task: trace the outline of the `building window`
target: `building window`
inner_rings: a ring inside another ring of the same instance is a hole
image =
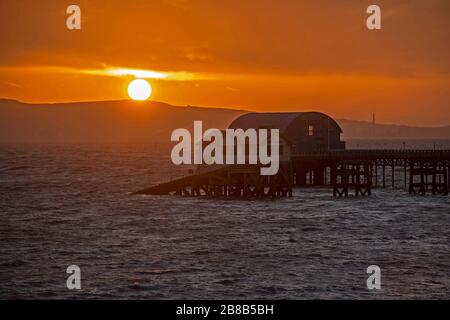
[[[312,125],[308,125],[308,136],[314,136],[314,126]]]

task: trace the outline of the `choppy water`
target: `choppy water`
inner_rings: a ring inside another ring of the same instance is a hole
[[[147,299],[186,298],[274,298],[278,299],[335,298],[341,299],[356,298],[450,298],[450,198],[441,196],[410,196],[403,190],[377,189],[371,197],[333,199],[330,189],[307,189],[295,190],[293,199],[250,201],[193,199],[170,196],[134,196],[128,193],[174,176],[187,169],[168,168],[167,153],[156,153],[150,147],[133,145],[58,145],[2,145],[0,156],[0,298],[143,298]],[[382,273],[382,289],[374,292],[366,289],[366,267],[372,264],[380,265]],[[80,266],[82,274],[82,290],[77,292],[66,289],[66,267],[73,264]]]

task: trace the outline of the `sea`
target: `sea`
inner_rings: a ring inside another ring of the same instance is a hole
[[[330,188],[295,189],[293,197],[274,200],[240,200],[134,195],[133,191],[188,174],[188,167],[170,165],[170,151],[157,148],[154,144],[117,143],[113,144],[4,144],[0,145],[0,299],[324,299],[450,299],[450,196],[412,196],[404,189],[402,169],[395,173],[396,187],[378,188],[368,197],[333,198]],[[393,148],[450,149],[450,141],[358,141],[348,141],[348,148]],[[69,290],[67,268],[73,265],[80,267],[81,290]],[[369,290],[367,268],[372,265],[379,266],[381,289]]]

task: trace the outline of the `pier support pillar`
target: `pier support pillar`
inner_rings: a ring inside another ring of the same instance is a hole
[[[393,164],[391,167],[391,181],[392,189],[395,189],[395,167]]]
[[[378,186],[378,165],[376,161],[375,162],[375,178],[374,185],[376,189]]]
[[[295,185],[299,187],[303,187],[306,186],[306,177],[307,171],[303,168],[297,168],[296,172],[295,173]]]
[[[316,186],[323,186],[324,184],[324,174],[325,168],[322,166],[318,166],[313,169],[313,174],[314,176],[313,181],[313,185]]]

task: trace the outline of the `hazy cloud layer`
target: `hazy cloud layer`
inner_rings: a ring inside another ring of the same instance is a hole
[[[450,0],[419,0],[375,1],[382,9],[382,30],[371,32],[365,28],[366,8],[373,1],[345,0],[336,1],[322,0],[309,1],[235,0],[220,1],[200,0],[127,1],[111,0],[76,0],[82,11],[82,31],[68,31],[65,27],[67,1],[0,1],[0,65],[4,68],[21,68],[25,66],[49,66],[96,70],[112,67],[179,73],[198,74],[215,83],[185,84],[197,89],[177,91],[185,95],[184,100],[174,94],[180,84],[157,84],[156,96],[174,103],[176,99],[195,104],[224,105],[230,103],[256,109],[269,109],[282,104],[288,109],[312,103],[342,116],[362,116],[358,111],[352,112],[352,108],[362,105],[387,110],[395,105],[405,111],[390,120],[404,119],[407,106],[424,113],[432,107],[435,114],[427,122],[438,123],[436,116],[444,109],[448,119],[450,56],[449,38],[450,26]],[[0,76],[0,95],[16,96],[29,101],[40,101],[49,98],[51,92],[45,93],[45,88],[27,94],[19,88],[2,83],[13,83],[25,88],[33,85],[20,71],[15,72]],[[72,83],[86,100],[101,97],[72,79],[66,83]],[[357,86],[359,76],[363,80],[376,77],[379,84],[364,88]],[[254,91],[265,87],[264,100],[255,97]],[[117,93],[113,98],[122,97],[122,93],[108,86],[103,92]],[[338,94],[336,86],[349,93],[347,101]],[[316,87],[327,87],[306,92],[297,86]],[[410,81],[417,92],[406,93]],[[380,90],[377,97],[369,97],[374,90]],[[309,78],[316,79],[313,83],[302,81]],[[340,114],[344,105],[350,109]],[[268,77],[275,83],[267,86]],[[370,98],[361,100],[362,93]],[[48,75],[48,82],[55,77]],[[76,99],[69,96],[65,100]]]

